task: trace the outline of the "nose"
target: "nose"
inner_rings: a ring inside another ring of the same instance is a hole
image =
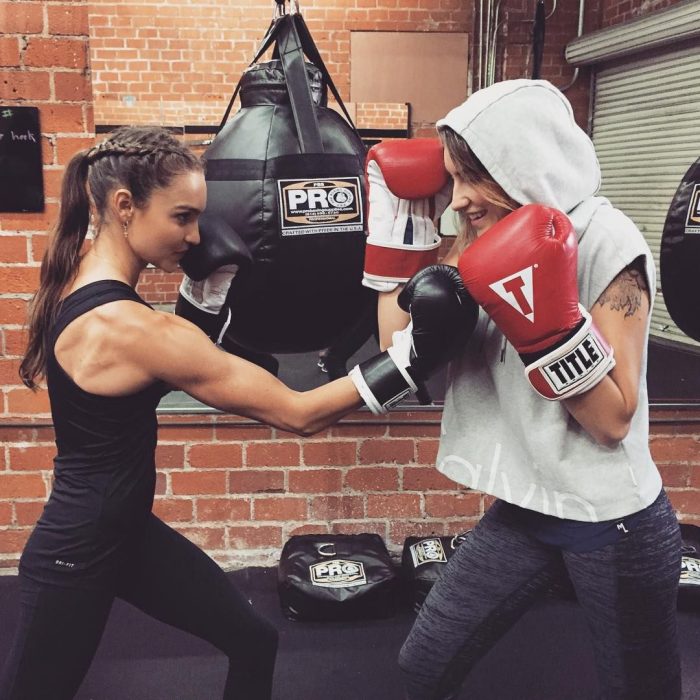
[[[450,206],[454,211],[458,211],[469,206],[473,198],[473,192],[470,186],[464,182],[456,179],[453,186],[452,198]]]
[[[198,223],[199,222],[195,222],[186,236],[185,241],[191,245],[198,245],[201,241]]]
[[[185,237],[185,242],[191,245],[198,245],[201,239],[199,233],[199,226],[196,222],[190,229]]]

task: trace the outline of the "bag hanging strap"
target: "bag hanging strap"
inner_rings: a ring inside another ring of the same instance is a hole
[[[324,149],[317,118],[315,106],[312,97],[307,74],[303,48],[297,32],[293,17],[297,16],[286,15],[283,19],[285,22],[277,39],[277,46],[286,81],[301,152],[306,153],[323,153]]]
[[[252,61],[248,64],[248,68],[255,64],[276,40],[280,30],[282,20],[286,19],[287,15],[283,15],[274,19],[269,26],[266,34],[263,38],[259,47]],[[242,75],[237,84],[233,94],[226,109],[223,117],[217,130],[217,135],[225,125],[227,121],[236,98],[240,90]]]
[[[274,58],[281,59],[286,80],[295,83],[289,86],[290,99],[303,152],[306,152],[297,120],[299,115],[297,108],[303,113],[308,113],[309,106],[303,96],[302,85],[296,85],[303,82],[311,104],[310,108],[313,115],[313,123],[318,133],[318,126],[303,59],[304,53],[321,72],[324,79],[352,130],[361,142],[361,137],[350,115],[301,14],[297,12],[290,15],[283,14],[272,21],[254,57],[247,67],[255,65],[274,42]],[[294,57],[283,58],[286,51],[280,51],[281,36],[285,25],[293,22],[294,35],[291,41],[286,43],[285,48],[296,53]],[[240,78],[217,130],[217,135],[225,125],[240,90],[241,79]],[[322,143],[311,134],[305,141],[309,144],[319,148],[318,152],[323,152]],[[293,99],[296,95],[297,87],[302,99],[295,105]],[[299,61],[304,69],[300,76],[298,65]]]
[[[348,123],[360,141],[361,137],[345,105],[321,56],[315,44],[308,28],[301,14],[298,13],[293,15],[299,37],[300,37],[303,49],[309,59],[321,72],[335,99],[342,111]]]

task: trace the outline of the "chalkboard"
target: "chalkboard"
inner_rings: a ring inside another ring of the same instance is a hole
[[[39,212],[44,210],[44,197],[39,110],[35,107],[0,106],[0,212]]]

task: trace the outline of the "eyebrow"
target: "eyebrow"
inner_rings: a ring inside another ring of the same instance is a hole
[[[173,207],[173,211],[194,212],[201,215],[202,210],[196,207],[190,205],[180,204]]]

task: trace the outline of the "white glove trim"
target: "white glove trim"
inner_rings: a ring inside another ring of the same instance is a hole
[[[355,365],[349,372],[348,375],[353,382],[360,396],[370,410],[375,415],[380,415],[388,413],[388,409],[381,405],[369,388],[362,375],[359,365]]]
[[[218,346],[220,346],[223,340],[225,334],[227,330],[230,325],[232,319],[232,315],[231,308],[227,306],[227,317],[226,321],[223,325],[215,343]]]
[[[416,392],[418,387],[408,372],[406,367],[410,366],[411,352],[413,348],[412,333],[412,320],[405,329],[392,333],[392,346],[388,348],[387,354],[408,386],[398,394],[389,398],[385,403],[381,404],[367,384],[358,365],[352,368],[348,374],[364,402],[374,415],[386,414],[389,409],[412,392]]]
[[[385,280],[376,280],[363,277],[361,284],[368,288],[373,289],[376,291],[385,293],[394,291],[398,286],[400,282],[394,281],[390,282]]]
[[[416,392],[418,388],[410,375],[407,371],[405,366],[402,365],[402,358],[399,357],[400,349],[398,351],[393,345],[387,349],[388,354],[394,362],[397,368],[405,380],[410,389],[411,392]]]
[[[233,279],[238,272],[239,266],[235,264],[231,264],[220,267],[204,279],[199,281],[194,281],[185,274],[181,282],[179,292],[188,302],[203,312],[216,315],[220,312],[224,304],[229,289]]]
[[[426,251],[431,251],[438,247],[441,242],[441,237],[436,233],[433,239],[430,243],[421,245],[417,244],[409,244],[374,241],[367,240],[367,246],[377,248],[387,248],[406,253]],[[399,258],[402,256],[390,253],[386,256],[393,258]]]
[[[608,344],[594,324],[589,313],[579,303],[579,308],[584,319],[584,323],[577,333],[565,343],[525,368],[525,374],[535,390],[546,400],[562,400],[587,391],[600,382],[615,366],[614,349]]]

